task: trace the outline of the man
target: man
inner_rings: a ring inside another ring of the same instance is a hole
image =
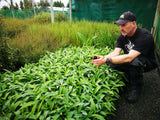
[[[131,12],[124,12],[120,17],[120,18],[114,23],[119,24],[121,33],[118,37],[117,40],[116,46],[113,52],[105,56],[97,56],[97,59],[91,61],[94,65],[99,66],[105,63],[107,63],[111,67],[120,71],[124,72],[129,82],[129,89],[127,99],[129,103],[133,103],[136,102],[139,96],[143,82],[143,72],[146,72],[151,70],[156,67],[156,62],[154,52],[154,39],[150,32],[144,29],[137,27],[136,22],[136,16]],[[124,51],[124,55],[120,55],[120,54],[122,50]]]

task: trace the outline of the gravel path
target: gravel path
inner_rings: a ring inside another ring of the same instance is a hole
[[[144,73],[144,84],[141,95],[137,103],[133,104],[129,104],[125,99],[125,97],[126,93],[124,92],[122,93],[120,98],[117,102],[117,107],[116,116],[112,119],[110,120],[160,120],[160,78],[157,69],[147,73]]]

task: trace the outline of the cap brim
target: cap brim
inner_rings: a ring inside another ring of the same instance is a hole
[[[127,22],[129,21],[127,20],[122,20],[120,19],[116,21],[115,24],[121,24],[119,25],[124,24]]]

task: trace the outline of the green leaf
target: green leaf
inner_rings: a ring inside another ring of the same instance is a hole
[[[94,91],[94,94],[96,94],[99,90],[101,87],[99,84]]]
[[[13,113],[17,116],[19,116],[21,112],[22,111],[18,110]]]
[[[36,120],[37,118],[37,116],[33,114],[29,113],[27,117],[29,119]]]
[[[69,101],[69,99],[68,90],[69,89],[65,88],[65,100],[68,107]]]
[[[81,113],[86,116],[88,115],[87,111],[81,110]]]
[[[46,118],[49,113],[49,111],[45,111],[43,115],[44,115],[44,118]]]
[[[34,114],[35,114],[36,109],[37,107],[38,101],[36,101],[32,108],[31,113]]]
[[[53,120],[58,120],[58,119],[60,115],[61,114],[54,114],[56,115],[52,116]]]
[[[31,106],[35,104],[37,102],[33,101],[31,101],[27,103],[26,102],[21,105],[22,107],[19,109],[23,109],[29,107],[27,106]]]
[[[44,101],[43,99],[39,105],[38,109],[38,113],[39,112],[41,108],[42,104]]]
[[[83,40],[84,44],[87,45],[87,40],[82,34],[78,32],[79,33],[77,33],[80,39]]]
[[[90,100],[91,104],[90,106],[90,110],[89,114],[94,113],[96,112],[95,108],[95,104],[93,98],[91,96]]]
[[[93,114],[90,116],[99,120],[104,120],[106,119],[102,116],[98,114]]]
[[[17,101],[16,103],[12,103],[11,106],[11,111],[14,112],[17,107],[18,106],[23,102],[21,101]]]
[[[77,112],[75,111],[71,111],[67,113],[67,119],[70,120],[74,114],[75,113]]]
[[[13,113],[7,113],[7,118],[11,118],[11,117]]]
[[[9,91],[8,93],[6,93],[4,97],[1,99],[6,100],[8,96],[10,93]]]

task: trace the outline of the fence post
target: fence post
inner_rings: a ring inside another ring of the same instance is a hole
[[[13,16],[13,20],[15,18],[14,11],[14,9],[12,5],[11,7],[12,14]]]
[[[63,12],[63,16],[64,14],[64,7],[62,8],[63,10],[62,9]]]
[[[51,13],[51,23],[55,22],[54,21],[54,15],[53,4],[53,0],[50,0]]]
[[[34,6],[34,16],[36,16],[36,11]]]
[[[70,12],[70,23],[72,20],[72,0],[69,0],[70,4],[69,2]]]

